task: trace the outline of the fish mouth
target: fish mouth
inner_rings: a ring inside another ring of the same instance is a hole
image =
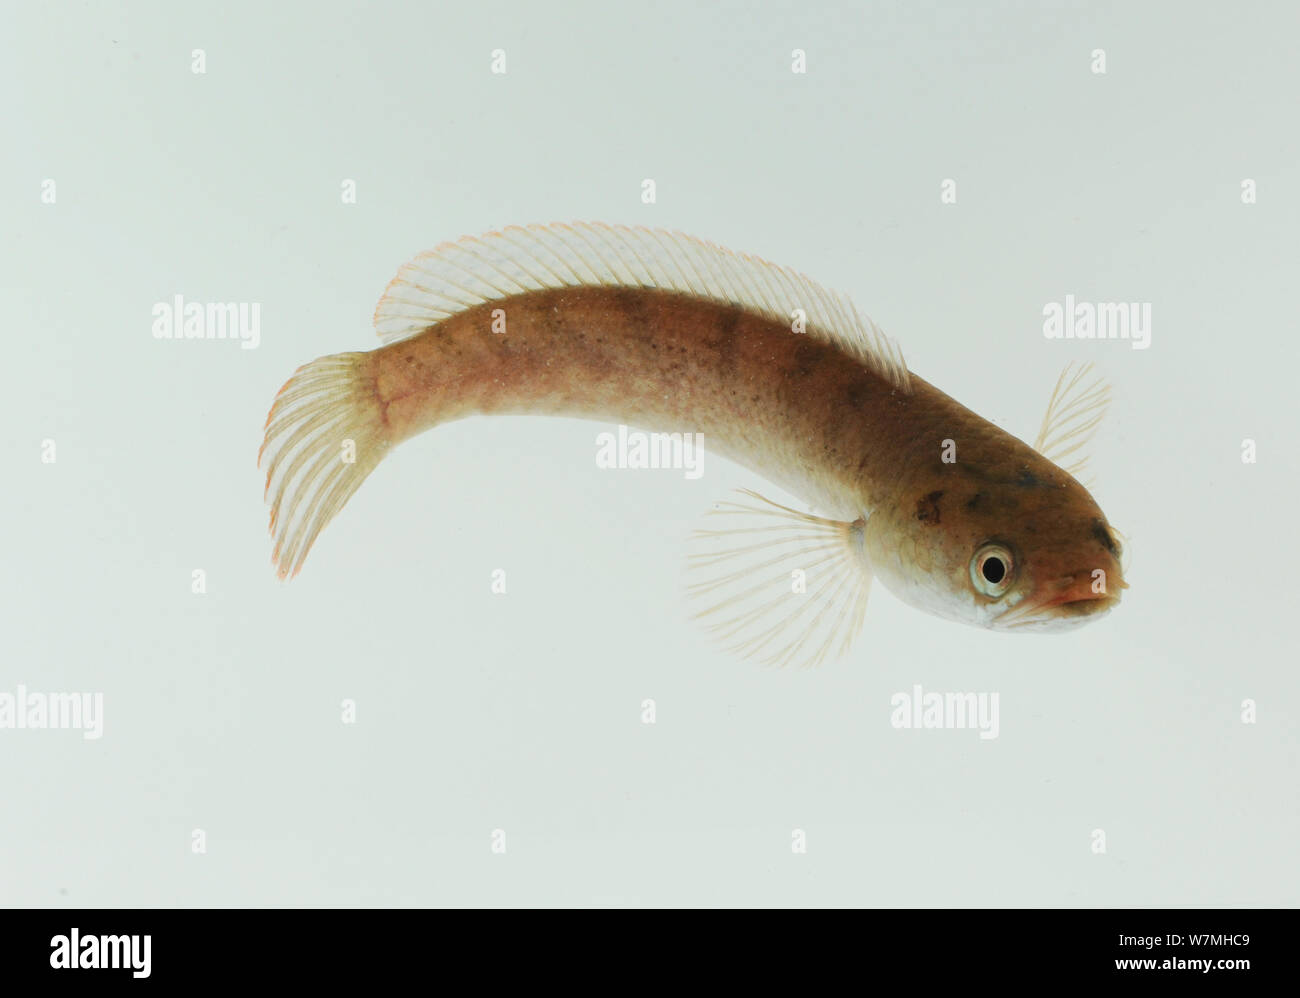
[[[1087,570],[1056,579],[1029,595],[994,619],[994,627],[1011,628],[1039,625],[1051,621],[1082,623],[1085,618],[1102,615],[1112,609],[1120,600],[1119,592],[1129,586],[1121,580],[1115,583],[1116,591],[1098,593],[1093,591],[1092,570]]]

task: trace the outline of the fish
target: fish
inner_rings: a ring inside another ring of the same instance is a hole
[[[788,267],[663,228],[575,222],[510,227],[441,244],[402,265],[378,302],[373,323],[383,345],[371,350],[326,355],[299,368],[279,391],[268,413],[261,451],[276,573],[283,580],[297,575],[320,533],[391,449],[429,429],[470,416],[542,414],[701,434],[707,450],[743,465],[808,506],[806,511],[775,502],[754,489],[717,501],[690,541],[688,587],[700,623],[733,652],[772,665],[812,665],[847,654],[863,626],[868,594],[876,580],[901,601],[938,618],[1003,632],[1060,632],[1098,620],[1116,607],[1125,588],[1120,536],[1076,474],[1110,400],[1110,389],[1085,363],[1066,366],[1032,446],[968,409],[909,369],[899,346],[845,296]]]

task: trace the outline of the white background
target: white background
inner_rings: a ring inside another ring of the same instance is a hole
[[[1279,905],[1300,903],[1297,864],[1296,286],[1300,217],[1295,4],[882,5],[330,4],[5,4],[0,39],[5,154],[0,159],[0,320],[4,333],[1,690],[102,691],[105,733],[0,730],[0,903],[8,905],[439,905],[444,904]],[[709,458],[699,482],[672,471],[599,471],[593,423],[523,417],[460,421],[404,445],[373,474],[289,585],[274,579],[256,454],[269,401],[295,367],[322,354],[376,347],[369,316],[387,280],[416,251],[506,224],[572,219],[667,225],[794,266],[852,297],[903,344],[911,369],[989,419],[1032,440],[1056,374],[1069,359],[1093,359],[1117,389],[1111,416],[1093,445],[1094,494],[1132,549],[1124,604],[1100,623],[1060,636],[990,634],[922,615],[877,588],[853,655],[813,671],[774,671],[727,656],[690,623],[681,593],[682,543],[708,505],[743,485],[785,498],[745,469]],[[1071,292],[1082,300],[1151,302],[1152,347],[1044,340],[1041,308]],[[262,303],[262,346],[153,339],[151,308],[174,297]],[[889,696],[912,687],[1001,693],[1001,735],[892,729]],[[509,594],[489,593],[494,568],[507,569]],[[942,179],[958,181],[958,204],[940,204]],[[640,724],[642,699],[656,699],[658,723]],[[1241,204],[1242,179],[1257,181],[1258,204]],[[1242,439],[1257,440],[1258,464],[1241,463]],[[357,724],[340,723],[342,699],[357,701]],[[193,569],[207,571],[207,595],[190,593]],[[791,73],[793,48],[807,50],[808,73]],[[343,179],[357,181],[358,204],[341,204]],[[43,439],[57,441],[57,464],[40,463]],[[505,76],[488,71],[495,48],[507,51]],[[640,203],[645,177],[657,181],[658,203]],[[791,853],[793,829],[806,830],[808,854]],[[1241,723],[1244,699],[1258,702],[1258,724]],[[57,181],[57,204],[40,203],[43,180]],[[506,830],[507,854],[489,851],[494,828]],[[1093,49],[1106,50],[1107,74],[1090,72]],[[207,74],[190,72],[194,48],[206,50]]]

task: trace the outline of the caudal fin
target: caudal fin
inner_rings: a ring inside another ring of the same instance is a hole
[[[274,542],[272,560],[281,579],[297,574],[318,534],[338,513],[392,445],[373,386],[373,354],[358,352],[325,356],[298,369],[278,393],[267,418],[259,465],[267,467],[266,497],[271,506],[270,529]]]

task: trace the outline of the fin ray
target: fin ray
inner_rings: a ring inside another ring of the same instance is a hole
[[[595,285],[662,289],[735,305],[785,325],[796,307],[805,311],[807,335],[839,346],[899,390],[910,392],[910,376],[900,350],[869,318],[862,317],[848,297],[819,284],[795,270],[667,229],[575,222],[550,225],[513,226],[478,237],[466,237],[418,255],[397,271],[376,308],[373,324],[385,344],[407,339],[454,314],[479,305],[536,290]]]
[[[863,520],[849,522],[824,518],[785,507],[749,490],[741,491],[756,503],[720,502],[708,516],[740,517],[745,526],[696,530],[691,539],[697,550],[688,557],[688,571],[700,581],[689,582],[687,592],[700,608],[693,614],[728,650],[780,668],[797,662],[806,668],[847,652],[860,629],[872,578],[860,545]],[[792,583],[794,570],[805,572],[805,588],[797,589]]]
[[[1034,449],[1072,475],[1077,476],[1087,464],[1087,457],[1078,455],[1090,442],[1105,415],[1111,396],[1111,388],[1102,377],[1086,380],[1093,369],[1092,363],[1077,364],[1072,362],[1065,367],[1058,379],[1037,437],[1033,445]],[[1062,462],[1073,456],[1074,460],[1067,465]]]
[[[266,467],[266,497],[271,506],[270,529],[274,542],[272,559],[281,579],[297,574],[321,530],[335,517],[391,446],[368,371],[374,357],[364,352],[327,356],[299,369],[277,396],[268,415],[259,464]],[[353,461],[345,461],[343,444],[351,440]]]

